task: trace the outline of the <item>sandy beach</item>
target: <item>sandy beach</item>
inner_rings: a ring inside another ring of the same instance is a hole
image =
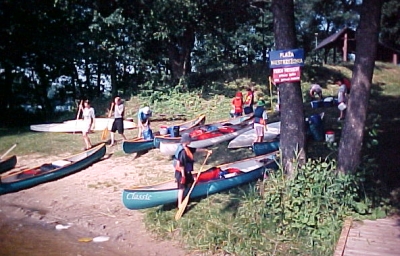
[[[158,240],[146,231],[143,221],[143,213],[126,209],[123,205],[121,199],[122,189],[127,187],[153,183],[159,181],[173,178],[172,166],[168,157],[163,156],[154,150],[140,156],[135,154],[116,157],[114,153],[121,150],[121,142],[116,146],[107,148],[107,153],[104,159],[79,172],[56,181],[42,184],[32,188],[15,193],[0,196],[2,222],[30,220],[39,223],[53,226],[70,224],[68,231],[75,235],[77,241],[83,237],[109,236],[110,240],[103,243],[106,247],[116,251],[121,255],[189,255],[176,242]],[[58,159],[63,156],[46,157],[39,155],[18,156],[18,165],[31,166]],[[71,155],[67,154],[63,157]]]

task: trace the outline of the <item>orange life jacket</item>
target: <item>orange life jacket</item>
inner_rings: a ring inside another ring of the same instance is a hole
[[[232,101],[232,105],[234,105],[235,113],[241,113],[243,110],[243,102],[241,98],[237,97],[235,97]]]

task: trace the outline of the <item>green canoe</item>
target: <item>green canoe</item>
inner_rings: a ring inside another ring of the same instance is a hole
[[[52,162],[53,163],[46,163],[36,167],[22,170],[11,170],[0,175],[0,195],[3,194],[15,192],[32,187],[47,182],[55,180],[79,171],[91,165],[102,158],[106,152],[106,147],[104,143],[102,144],[67,158]]]
[[[194,174],[194,177],[199,179],[190,195],[190,198],[195,198],[207,196],[216,193],[247,183],[251,182],[263,177],[266,167],[276,161],[274,159],[276,152],[268,154],[254,157],[235,162],[213,167],[199,174]],[[126,208],[133,210],[148,208],[177,202],[177,194],[178,192],[175,180],[171,180],[169,181],[153,185],[124,189],[122,193],[122,202]]]
[[[3,159],[0,159],[0,173],[3,173],[15,167],[15,166],[17,162],[17,157],[14,155]]]

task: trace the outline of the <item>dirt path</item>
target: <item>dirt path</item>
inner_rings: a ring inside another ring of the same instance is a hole
[[[143,222],[143,213],[126,209],[123,205],[121,199],[122,188],[168,178],[172,178],[171,165],[169,159],[161,155],[154,150],[135,159],[134,156],[112,157],[113,152],[122,150],[119,146],[107,149],[108,158],[101,161],[77,173],[56,181],[44,184],[19,192],[0,196],[1,214],[15,220],[30,219],[42,223],[52,225],[72,223],[69,231],[76,232],[76,239],[83,237],[109,236],[110,240],[103,244],[124,255],[188,255],[185,251],[180,248],[178,244],[170,241],[157,241],[146,231]],[[18,162],[30,166],[58,159],[60,156],[53,158],[45,158],[38,155],[20,156]]]

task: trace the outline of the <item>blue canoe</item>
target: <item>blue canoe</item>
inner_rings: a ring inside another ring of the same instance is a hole
[[[276,140],[273,140],[265,142],[255,142],[253,145],[253,151],[256,156],[261,155],[267,154],[276,151],[278,151],[280,147],[280,140],[278,139],[274,139]]]
[[[122,144],[122,148],[124,153],[128,154],[140,152],[148,150],[155,148],[158,148],[159,140],[157,139],[165,137],[170,137],[170,135],[169,134],[165,135],[161,135],[160,132],[155,132],[154,135],[154,139],[146,140],[142,138],[137,138],[130,140],[124,141]],[[195,127],[199,125],[203,125],[205,122],[205,115],[201,115],[196,118],[192,120],[176,125],[174,126],[178,126],[180,131],[184,131],[191,128]]]
[[[4,173],[0,175],[1,182],[0,183],[0,195],[3,194],[15,192],[32,187],[47,182],[55,180],[79,171],[91,165],[102,158],[106,152],[106,147],[104,143],[102,144],[67,158],[52,162],[53,163],[46,163],[36,167],[27,169],[11,171]]]
[[[3,173],[15,167],[15,166],[17,162],[17,157],[14,155],[3,159],[0,159],[0,173]]]
[[[251,182],[263,177],[266,167],[276,161],[274,159],[276,154],[275,152],[266,155],[254,157],[235,162],[213,167],[199,174],[194,174],[195,179],[198,175],[199,179],[190,195],[190,198],[196,198],[203,197]],[[153,185],[124,189],[122,193],[122,201],[125,207],[131,210],[143,209],[177,202],[177,196],[178,192],[175,180],[171,180],[169,181]]]

